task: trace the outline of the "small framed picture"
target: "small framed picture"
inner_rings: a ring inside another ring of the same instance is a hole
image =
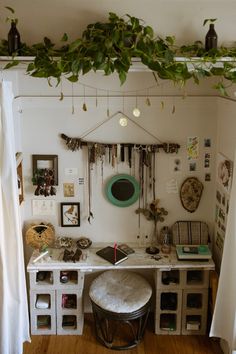
[[[61,226],[64,227],[79,227],[80,225],[80,203],[73,203],[67,202],[69,203],[61,203]]]
[[[64,183],[63,185],[64,197],[74,197],[74,183]]]
[[[53,185],[58,185],[58,155],[32,155],[33,173],[33,177],[35,177],[36,172],[39,170],[48,170],[50,175],[52,176],[53,181]],[[36,185],[37,183],[35,182],[32,184]]]

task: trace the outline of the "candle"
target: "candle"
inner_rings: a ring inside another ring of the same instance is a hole
[[[116,262],[117,257],[116,259],[117,254],[116,256],[117,252],[117,244],[115,241],[114,246],[114,261]]]

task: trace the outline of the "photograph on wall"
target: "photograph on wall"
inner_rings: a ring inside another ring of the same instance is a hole
[[[223,249],[224,241],[220,233],[218,231],[216,234],[216,245],[221,252]]]
[[[196,171],[196,162],[190,162],[189,165],[189,171],[193,172]]]
[[[197,159],[198,159],[199,155],[199,137],[195,136],[193,137],[188,137],[187,140],[187,154],[188,160]]]
[[[233,162],[220,153],[218,153],[217,158],[217,181],[220,186],[229,194],[230,192],[232,180],[233,166]]]
[[[209,138],[204,138],[204,147],[211,147],[211,139]]]
[[[64,197],[74,197],[74,183],[64,183],[63,185]]]
[[[210,180],[211,182],[211,174],[210,173],[206,173],[205,176],[205,181],[209,182]]]
[[[67,202],[69,203],[61,203],[61,226],[66,227],[76,227],[80,226],[80,203],[71,203]]]

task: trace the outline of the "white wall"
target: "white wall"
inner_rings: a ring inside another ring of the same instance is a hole
[[[85,177],[86,162],[82,153],[68,151],[59,136],[62,132],[73,137],[78,137],[96,124],[107,119],[107,97],[98,97],[98,108],[95,104],[95,98],[86,98],[87,112],[82,111],[83,97],[75,99],[75,114],[71,115],[71,98],[65,98],[62,102],[57,98],[36,97],[32,98],[23,97],[15,99],[15,104],[23,111],[20,115],[23,153],[24,158],[25,212],[25,220],[47,220],[52,222],[56,228],[57,235],[71,236],[77,238],[83,235],[89,237],[95,242],[109,242],[118,241],[135,242],[139,233],[137,216],[135,213],[138,203],[126,208],[118,208],[109,203],[104,196],[104,185],[110,177],[117,173],[130,173],[128,166],[124,164],[118,165],[115,169],[105,166],[104,171],[103,182],[101,176],[101,170],[99,166],[95,167],[93,171],[92,200],[92,209],[94,216],[91,225],[87,222],[87,188],[78,184],[78,177]],[[157,178],[156,191],[161,205],[168,210],[169,214],[165,222],[158,226],[171,225],[177,220],[202,220],[208,222],[212,230],[213,216],[212,201],[214,197],[214,181],[217,114],[216,98],[212,97],[166,97],[152,97],[150,107],[145,104],[146,97],[138,98],[139,107],[142,113],[141,118],[136,118],[138,123],[162,141],[175,142],[181,145],[178,155],[166,154],[162,152],[157,154],[156,171]],[[43,217],[39,218],[32,215],[31,202],[33,198],[45,198],[34,196],[35,187],[31,184],[32,172],[32,154],[57,154],[59,158],[59,184],[56,197],[47,197],[54,199],[57,205],[57,213],[55,217]],[[152,143],[156,142],[150,136],[130,121],[127,128],[121,128],[118,123],[119,117],[115,117],[87,137],[88,140],[107,142],[119,142]],[[177,181],[179,188],[186,176],[196,176],[204,183],[204,192],[198,210],[192,214],[183,209],[178,194],[168,194],[166,188],[166,183],[173,178]],[[60,202],[79,201],[81,205],[81,228],[61,228],[59,210]],[[187,159],[186,143],[189,136],[198,136],[200,140],[200,151],[196,172],[189,172],[189,163]],[[43,95],[41,82],[44,88],[45,81],[34,80],[38,85],[31,86],[31,78],[27,86],[28,77],[23,80],[19,80],[19,91],[25,95],[36,94]],[[141,243],[148,241],[145,236],[150,236],[153,227],[152,223],[141,217]],[[123,97],[113,97],[109,99],[110,114],[123,109]],[[62,185],[66,182],[75,182],[75,198],[64,198]],[[133,119],[132,110],[135,105],[135,97],[125,97],[125,113]],[[210,170],[204,169],[204,152],[211,152],[211,163]],[[78,175],[74,177],[67,177],[64,170],[68,167],[78,167]],[[175,157],[181,158],[181,172],[173,172]],[[204,138],[210,138],[213,147],[206,149],[203,145]],[[212,182],[204,182],[205,172],[211,172]],[[135,75],[133,88],[137,90]],[[50,88],[49,94],[53,95],[54,89]],[[100,81],[94,81],[101,89]],[[108,88],[115,89],[114,83]],[[175,104],[175,114],[171,113]],[[139,80],[139,85],[146,83]],[[48,94],[48,86],[44,93]],[[164,109],[160,102],[164,101]],[[132,86],[129,80],[128,87]],[[122,90],[128,89],[126,85]],[[117,90],[121,89],[118,85]]]
[[[217,137],[216,152],[224,155],[228,159],[235,163],[236,141],[236,121],[235,116],[236,106],[235,102],[226,99],[218,98],[218,107],[217,112],[218,120]],[[217,246],[217,232],[220,236],[220,240],[224,240],[224,233],[215,224],[215,243],[214,250],[216,266],[219,271],[222,256],[223,248],[222,249]],[[226,200],[236,196],[231,196],[226,193],[219,184],[216,183],[216,188],[221,194],[226,196]],[[215,200],[215,203],[224,210],[224,206]],[[226,218],[227,223],[227,214],[225,214]],[[216,173],[217,176],[217,170]]]
[[[14,8],[19,21],[18,27],[23,41],[29,44],[38,42],[42,40],[45,35],[51,38],[54,42],[59,43],[64,32],[68,33],[70,40],[80,37],[83,31],[89,23],[93,23],[99,21],[107,21],[109,12],[114,12],[121,16],[127,14],[143,19],[145,23],[153,27],[156,34],[164,37],[168,35],[175,35],[178,42],[182,44],[204,39],[208,26],[203,27],[203,20],[209,18],[217,18],[216,29],[220,43],[234,41],[236,2],[231,0],[202,0],[198,1],[192,0],[185,1],[177,0],[146,0],[145,3],[140,0],[102,0],[98,1],[94,0],[69,0],[65,2],[64,0],[50,0],[50,7],[47,0],[36,0],[32,1],[26,0],[9,0],[1,6],[0,32],[5,39],[10,25],[5,23],[5,18],[10,14],[2,6],[10,6]]]

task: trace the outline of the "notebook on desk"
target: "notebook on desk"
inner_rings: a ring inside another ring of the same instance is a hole
[[[129,259],[128,258],[127,254],[120,250],[120,249],[109,246],[106,247],[96,252],[96,254],[109,262],[115,265],[116,265],[127,259]]]
[[[212,255],[208,245],[176,245],[176,250],[178,258],[178,259],[183,260],[208,260],[212,258]]]

